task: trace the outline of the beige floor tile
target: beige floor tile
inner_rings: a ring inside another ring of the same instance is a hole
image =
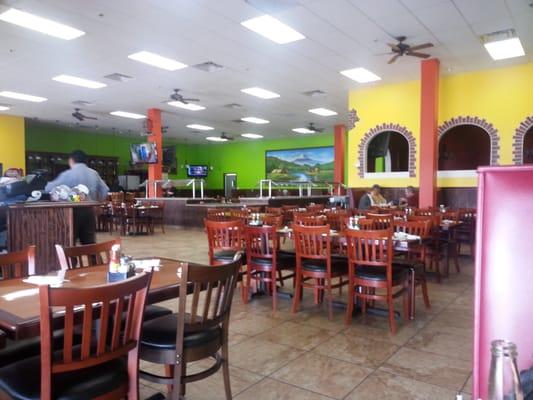
[[[319,328],[309,325],[301,324],[291,321],[287,321],[261,334],[256,339],[264,340],[293,347],[302,350],[310,350],[326,340],[335,334],[333,331]]]
[[[327,400],[328,398],[319,394],[312,392],[281,382],[267,378],[243,392],[235,397],[235,400]]]
[[[284,367],[273,374],[272,377],[290,384],[322,394],[333,398],[340,399],[347,395],[353,388],[372,372],[373,370],[346,362],[312,353],[307,353],[288,364]]]
[[[268,375],[285,365],[302,354],[302,351],[294,348],[270,342],[252,338],[236,345],[230,349],[230,364],[261,375]]]
[[[380,370],[405,377],[432,384],[458,391],[462,388],[471,371],[471,364],[468,362],[438,355],[406,348],[402,348],[381,366]]]
[[[447,326],[441,326],[437,323],[429,326],[421,331],[410,340],[406,346],[412,349],[424,351],[437,354],[444,356],[451,357],[466,361],[471,361],[472,357],[472,346],[470,338],[473,332],[469,329],[464,329]]]
[[[386,342],[382,342],[370,339],[364,337],[345,334],[340,334],[333,337],[313,350],[316,353],[336,358],[340,360],[364,365],[364,366],[376,368],[391,356],[398,350],[398,346]]]
[[[243,311],[238,313],[232,313],[229,328],[231,333],[237,333],[251,336],[259,334],[281,324],[283,321],[257,314],[252,311],[248,312]]]
[[[368,400],[383,399],[406,400],[450,400],[454,399],[456,392],[452,390],[443,388],[403,377],[379,371],[377,371],[371,375],[350,394],[344,400]]]

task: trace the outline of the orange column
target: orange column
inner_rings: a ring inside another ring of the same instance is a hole
[[[334,126],[334,182],[344,183],[345,161],[346,133],[345,125],[340,124]]]
[[[148,117],[149,121],[148,126],[151,126],[152,135],[147,138],[149,142],[155,143],[158,157],[157,159],[157,163],[148,165],[148,177],[149,181],[162,180],[162,163],[163,159],[162,144],[162,131],[161,110],[154,108],[148,109]],[[152,183],[148,188],[148,197],[159,197],[163,194],[159,184],[157,191]]]
[[[436,205],[437,181],[438,153],[438,137],[437,133],[438,121],[439,72],[440,63],[438,59],[421,60],[421,87],[420,110],[420,149],[419,153],[420,163],[419,173],[420,177],[419,203],[420,207],[431,207]]]

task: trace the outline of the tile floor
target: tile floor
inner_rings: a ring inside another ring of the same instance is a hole
[[[415,321],[406,322],[400,321],[397,336],[389,335],[387,318],[372,316],[356,317],[348,328],[344,326],[343,309],[335,309],[334,320],[328,321],[326,307],[312,305],[312,293],[305,291],[301,311],[291,315],[289,301],[280,299],[278,313],[272,315],[270,298],[258,298],[244,306],[237,291],[234,299],[230,329],[230,357],[232,389],[235,400],[307,400],[344,399],[348,400],[389,399],[452,400],[459,391],[468,399],[470,390],[473,307],[473,266],[468,257],[461,259],[462,272],[458,275],[454,272],[441,284],[429,283],[432,309],[426,310],[420,297],[417,301],[417,317]],[[123,238],[124,251],[135,256],[164,256],[199,262],[207,262],[207,246],[205,234],[200,230],[184,230],[168,227],[166,234]],[[224,399],[222,375],[220,371],[210,378],[187,386],[187,400],[211,400]],[[147,398],[165,387],[141,382],[141,398]],[[163,304],[174,309],[177,301],[168,301]],[[99,241],[108,240],[109,234],[99,234]],[[142,363],[143,367],[155,370],[155,366]]]

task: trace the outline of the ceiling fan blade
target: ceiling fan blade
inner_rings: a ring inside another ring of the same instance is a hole
[[[413,56],[421,58],[429,58],[430,56],[430,54],[421,53],[408,51],[406,54],[410,56]]]
[[[388,62],[388,64],[391,64],[395,62],[400,56],[400,54],[397,54],[393,56]]]
[[[395,44],[387,43],[387,44],[392,50],[396,52],[400,52],[402,50],[397,46],[399,45]]]
[[[414,46],[409,47],[408,51],[414,51],[423,49],[432,47],[434,46],[433,43],[428,43],[430,42]]]
[[[87,116],[83,116],[84,119],[96,120],[99,118],[95,117]]]
[[[183,98],[182,101],[183,101],[192,102],[190,101],[195,102],[200,101],[199,99],[193,98]]]

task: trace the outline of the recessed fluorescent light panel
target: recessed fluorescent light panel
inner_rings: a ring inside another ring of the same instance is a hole
[[[52,80],[63,83],[79,86],[92,89],[97,89],[102,88],[107,86],[106,84],[96,81],[89,80],[73,76],[67,75],[59,75],[52,78]]]
[[[210,137],[206,137],[206,140],[210,141],[219,142],[223,142],[227,141],[227,139],[222,137],[212,136],[208,136]]]
[[[308,111],[315,114],[322,116],[330,116],[337,115],[337,112],[324,108],[316,108],[314,109],[309,109]]]
[[[243,133],[245,134],[241,134],[241,136],[246,138],[253,139],[259,139],[263,138],[263,135],[252,133]]]
[[[178,101],[171,101],[166,103],[171,106],[188,110],[193,111],[195,111],[204,110],[206,107],[196,104],[190,103],[185,103]]]
[[[142,119],[146,118],[145,115],[130,112],[122,111],[114,111],[109,113],[112,114],[110,115],[121,117],[135,119]]]
[[[29,29],[52,36],[66,40],[71,40],[79,37],[85,34],[85,32],[57,22],[15,9],[12,8],[0,14],[0,20],[7,22]]]
[[[270,121],[263,119],[255,117],[243,117],[245,118],[241,118],[241,120],[247,122],[257,124],[268,124]]]
[[[524,56],[525,54],[524,50],[518,37],[501,40],[484,43],[485,48],[493,60],[500,60],[517,57]]]
[[[27,101],[32,102],[42,102],[47,101],[47,98],[31,95],[20,93],[8,91],[0,91],[0,96],[14,99]]]
[[[197,130],[206,131],[213,130],[214,128],[209,126],[198,124],[190,124],[186,126],[188,128]]]
[[[364,68],[354,68],[352,69],[346,70],[339,72],[343,75],[359,83],[366,83],[381,80],[381,78],[375,74],[368,70]]]
[[[279,44],[284,44],[300,40],[305,39],[305,36],[270,15],[265,15],[258,17],[241,22],[241,25]]]
[[[241,92],[257,97],[264,99],[269,99],[278,98],[281,96],[280,95],[274,92],[272,92],[268,90],[257,87],[252,87],[250,88],[242,89]]]
[[[136,53],[135,53],[128,56],[130,59],[170,71],[175,71],[187,67],[187,65],[175,60],[165,57],[159,55],[151,52],[145,51],[141,51]]]
[[[307,128],[293,128],[292,131],[303,134],[308,134],[315,133],[315,131]]]
[[[10,107],[2,105],[0,105],[0,111],[6,111],[10,109]]]

